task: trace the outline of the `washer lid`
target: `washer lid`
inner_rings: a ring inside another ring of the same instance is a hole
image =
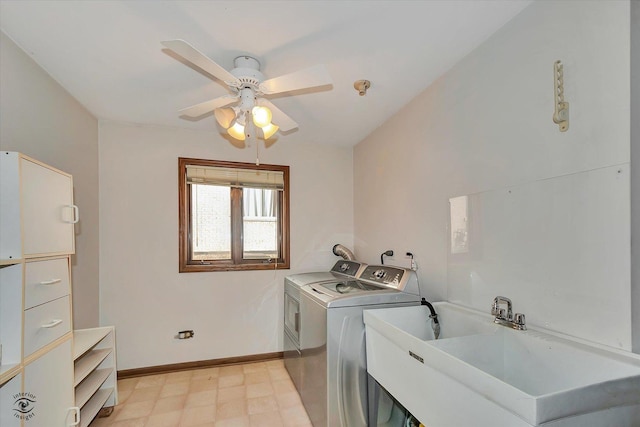
[[[363,292],[372,291],[379,291],[384,289],[378,286],[354,280],[346,280],[342,281],[322,283],[317,285],[322,288],[321,291],[330,290],[330,295],[339,296],[350,294],[351,295]]]
[[[301,288],[301,293],[307,295],[313,300],[328,308],[346,307],[372,305],[397,303],[418,302],[419,298],[417,296],[402,292],[393,289],[353,280],[340,280],[338,281],[326,282],[307,285]]]

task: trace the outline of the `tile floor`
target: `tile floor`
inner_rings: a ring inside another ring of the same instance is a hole
[[[312,426],[298,394],[281,360],[202,369],[118,380],[119,402],[111,416],[94,420],[89,427],[233,427]]]

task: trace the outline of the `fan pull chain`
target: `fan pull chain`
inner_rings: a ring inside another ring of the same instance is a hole
[[[260,165],[259,158],[259,142],[260,141],[256,140],[256,166],[258,166]]]

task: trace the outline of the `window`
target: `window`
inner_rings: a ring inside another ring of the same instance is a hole
[[[289,269],[289,166],[267,165],[184,158],[179,158],[179,272],[188,272],[272,269]]]

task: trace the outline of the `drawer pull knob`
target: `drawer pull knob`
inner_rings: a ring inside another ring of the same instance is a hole
[[[55,319],[57,320],[54,320],[49,323],[41,325],[42,328],[51,328],[55,327],[59,325],[64,321],[60,319]]]
[[[58,283],[59,283],[63,280],[61,279],[53,279],[51,280],[43,281],[38,284],[43,285],[52,285]]]

